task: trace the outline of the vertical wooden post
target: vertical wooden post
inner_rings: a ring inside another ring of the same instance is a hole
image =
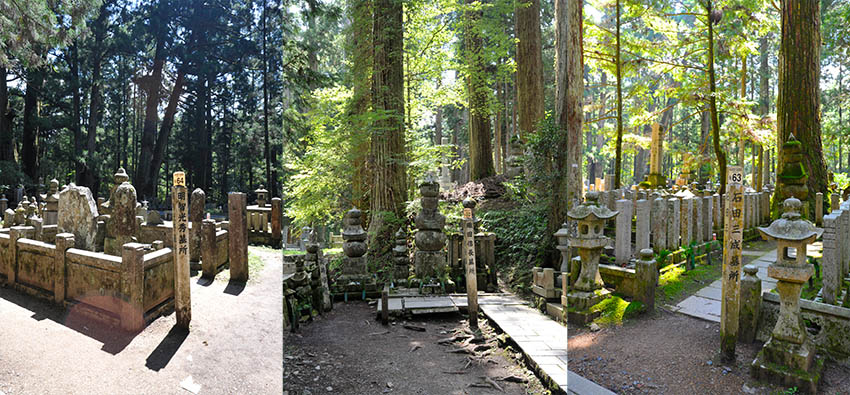
[[[271,201],[271,223],[272,243],[275,248],[281,245],[282,237],[282,202],[281,198],[273,198]]]
[[[478,311],[477,292],[477,280],[475,251],[474,226],[472,212],[472,208],[464,208],[463,213],[463,253],[465,265],[466,279],[466,287],[468,299],[468,310],[470,327],[478,328],[477,315]]]
[[[173,213],[174,255],[174,291],[175,309],[177,320],[177,326],[188,330],[191,319],[190,280],[189,253],[188,211],[187,202],[188,198],[184,172],[174,172],[173,177],[172,203]]]
[[[248,271],[247,250],[248,245],[247,232],[247,217],[246,194],[239,192],[228,193],[229,234],[229,259],[231,280],[243,282],[247,281],[249,275]]]
[[[138,332],[144,328],[144,305],[143,301],[144,285],[144,259],[145,245],[138,243],[128,243],[123,245],[122,256],[122,261],[121,284],[122,293],[126,299],[122,305],[120,324],[122,329],[129,332]],[[179,319],[179,309],[178,311],[178,321]]]
[[[724,257],[722,271],[721,338],[721,358],[727,362],[735,360],[735,348],[737,339],[739,323],[740,293],[740,271],[742,263],[743,209],[744,194],[742,185],[743,173],[741,166],[727,168],[727,193],[725,203]]]
[[[55,240],[54,270],[54,301],[61,304],[65,298],[66,258],[66,251],[74,246],[75,242],[75,238],[73,234],[69,233],[60,233],[56,235]]]

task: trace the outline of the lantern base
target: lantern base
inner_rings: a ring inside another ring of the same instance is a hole
[[[568,321],[574,324],[585,325],[589,323],[599,316],[601,312],[596,312],[590,311],[591,307],[606,299],[611,296],[611,291],[603,288],[589,292],[583,291],[573,291],[567,294],[566,301]]]
[[[815,355],[815,347],[808,338],[802,345],[771,338],[757,355],[751,366],[750,375],[757,380],[765,381],[785,387],[795,387],[805,393],[817,394],[817,386],[824,367],[824,359]]]

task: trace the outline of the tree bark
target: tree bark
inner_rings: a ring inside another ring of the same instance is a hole
[[[40,69],[33,68],[26,70],[26,90],[24,100],[24,104],[22,146],[21,159],[23,172],[29,177],[31,182],[36,183],[38,174],[38,139],[39,129],[38,125],[39,119],[39,95],[43,86],[44,78],[44,72]]]
[[[759,113],[763,118],[769,114],[769,76],[770,75],[768,53],[769,49],[768,44],[768,37],[766,35],[759,39],[760,48],[759,87]],[[758,151],[758,168],[756,182],[757,191],[761,191],[765,180],[765,172],[764,149],[763,144],[759,144]]]
[[[712,135],[714,150],[718,165],[720,188],[719,195],[725,194],[726,188],[726,160],[727,160],[725,151],[720,147],[719,134],[719,124],[717,107],[715,94],[716,92],[716,85],[714,59],[714,34],[713,27],[714,23],[710,20],[713,9],[713,0],[707,0],[706,5],[706,18],[708,25],[708,69],[710,90],[709,105],[710,117],[712,129]]]
[[[483,11],[467,9],[464,13],[464,32],[465,48],[464,52],[467,69],[466,77],[469,114],[469,125],[470,181],[477,180],[494,175],[490,130],[490,115],[488,103],[490,88],[487,83],[487,74],[486,65],[482,54],[483,44],[480,28],[480,22]],[[467,5],[471,5],[478,0],[467,0]]]
[[[371,99],[372,54],[373,50],[372,29],[373,17],[371,0],[354,0],[349,3],[349,12],[352,23],[351,34],[352,34],[351,43],[352,80],[353,94],[349,108],[349,114],[354,120],[354,128],[353,133],[357,134],[353,163],[355,169],[352,181],[352,205],[365,210],[369,205],[369,185],[371,181],[367,162],[370,152],[370,140],[368,136],[370,127],[363,117],[369,110]]]
[[[11,125],[11,118],[7,115],[11,113],[8,103],[7,69],[0,66],[0,161],[14,161],[14,144]]]
[[[502,173],[502,158],[503,136],[502,119],[503,121],[503,112],[500,110],[496,111],[494,132],[495,132],[494,144],[495,172],[497,174]],[[502,86],[500,82],[496,82],[496,101],[501,103],[502,90]]]
[[[615,63],[617,84],[616,88],[617,102],[617,131],[615,161],[614,189],[619,189],[621,185],[622,151],[623,125],[622,108],[622,74],[621,51],[620,16],[620,0],[616,1],[616,48]]]
[[[777,108],[777,169],[783,169],[785,159],[781,148],[792,132],[801,143],[803,152],[803,165],[808,177],[807,184],[809,191],[808,196],[810,211],[813,206],[816,192],[827,193],[827,171],[823,159],[821,135],[820,106],[820,93],[819,89],[820,71],[821,31],[820,2],[815,1],[801,2],[784,1],[781,5],[781,36],[779,58],[779,74]],[[779,204],[781,188],[777,188],[774,205]]]
[[[97,198],[98,192],[95,186],[98,177],[95,156],[97,149],[96,140],[97,128],[102,118],[103,110],[101,88],[103,81],[101,74],[102,64],[102,60],[104,56],[103,43],[106,32],[106,27],[107,9],[109,2],[102,2],[99,14],[92,26],[92,30],[94,38],[94,44],[92,51],[91,65],[92,69],[89,114],[89,118],[87,128],[87,142],[86,146],[87,150],[86,161],[84,169],[83,185],[89,187],[92,191]]]
[[[158,108],[162,83],[162,70],[165,60],[165,32],[161,32],[157,37],[152,73],[137,80],[140,87],[146,92],[145,115],[142,132],[140,148],[138,159],[136,179],[139,186],[139,196],[145,199],[152,200],[155,196],[155,190],[154,185],[156,180],[150,176],[153,172],[152,165],[156,140],[158,117]]]
[[[403,42],[403,11],[402,2],[395,0],[374,0],[373,37],[374,43],[372,83],[372,105],[374,110],[381,118],[375,122],[372,134],[370,148],[372,165],[371,170],[373,180],[370,196],[370,213],[371,219],[369,225],[370,249],[383,255],[389,252],[389,248],[392,230],[385,229],[383,213],[392,213],[399,219],[403,214],[403,204],[407,197],[406,180],[406,157],[404,135],[405,131],[404,124],[405,111],[404,107]]]
[[[542,53],[540,13],[540,0],[519,0],[516,10],[516,36],[518,40],[516,58],[517,67],[516,76],[518,114],[519,122],[519,138],[524,143],[529,135],[536,131],[538,122],[544,117],[544,99]]]

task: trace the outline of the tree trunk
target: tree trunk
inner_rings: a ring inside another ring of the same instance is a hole
[[[720,188],[719,195],[725,194],[726,188],[726,152],[720,148],[719,130],[720,128],[715,94],[716,88],[714,58],[714,36],[713,27],[714,23],[710,20],[713,9],[713,0],[706,1],[706,17],[708,24],[708,68],[710,91],[709,102],[709,106],[712,129],[712,136],[714,151],[718,164],[718,176],[720,184]]]
[[[95,152],[97,152],[96,140],[97,128],[102,118],[103,110],[101,88],[103,81],[101,74],[102,64],[102,60],[104,56],[102,45],[106,32],[107,9],[109,2],[105,2],[101,5],[99,14],[94,23],[92,29],[95,41],[92,50],[92,69],[89,114],[89,118],[87,128],[87,142],[86,147],[87,151],[83,185],[90,188],[95,197],[99,196],[95,185],[98,177],[95,156]]]
[[[518,116],[519,120],[519,137],[524,144],[527,138],[536,131],[537,125],[544,115],[544,99],[540,8],[540,0],[520,0],[515,11],[517,46],[516,60],[517,66],[516,76]]]
[[[502,124],[503,116],[503,112],[500,110],[496,111],[495,124],[495,148],[494,152],[495,164],[495,173],[502,173],[502,162],[503,132]],[[501,103],[502,89],[502,85],[500,82],[496,82],[496,100]]]
[[[268,69],[267,32],[267,1],[263,0],[262,23],[262,57],[263,101],[263,122],[264,144],[265,170],[266,180],[266,184],[271,191],[276,190],[271,174],[271,150],[269,136],[269,112]]]
[[[468,69],[466,78],[469,114],[469,120],[468,129],[469,133],[470,173],[470,181],[477,180],[494,175],[490,131],[490,116],[488,102],[490,88],[487,83],[487,74],[485,61],[482,54],[483,44],[480,23],[482,11],[478,10],[465,10],[464,15],[464,35],[465,45],[464,52],[466,65]],[[478,0],[467,0],[468,5]]]
[[[781,35],[779,59],[779,89],[777,103],[777,169],[783,169],[785,161],[781,148],[792,132],[801,143],[803,152],[803,166],[808,177],[807,184],[809,192],[808,199],[811,213],[816,192],[827,193],[827,172],[823,159],[821,136],[820,107],[820,94],[819,90],[821,37],[820,26],[820,3],[816,1],[804,2],[792,2],[784,1],[781,5]],[[774,205],[778,204],[781,197],[781,188],[777,188]]]
[[[152,164],[156,140],[158,117],[158,107],[160,99],[160,92],[162,85],[162,70],[165,60],[165,33],[161,33],[157,38],[154,56],[153,68],[151,74],[143,77],[138,80],[139,87],[146,92],[145,113],[141,139],[140,150],[138,158],[136,178],[140,197],[151,200],[155,197],[155,190],[154,185],[156,181],[151,175],[154,171]]]
[[[8,105],[7,71],[5,67],[0,67],[0,161],[14,161],[14,145],[11,124],[12,119],[8,116],[11,112]]]
[[[616,48],[615,63],[617,84],[616,88],[617,100],[617,132],[616,143],[615,164],[614,189],[619,189],[621,185],[622,151],[623,125],[622,108],[622,77],[620,23],[620,0],[616,1]]]
[[[769,112],[769,76],[770,72],[769,68],[768,55],[769,48],[767,34],[759,40],[760,45],[759,90],[759,114],[764,118]],[[761,191],[765,180],[764,146],[760,143],[758,151],[758,168],[756,182],[757,191]]]
[[[21,160],[22,160],[22,171],[29,177],[31,182],[37,183],[38,179],[38,139],[39,129],[38,125],[39,119],[39,100],[40,92],[43,86],[44,78],[44,72],[40,69],[28,69],[26,72],[26,90],[24,100],[24,111]]]
[[[352,38],[351,70],[352,76],[353,95],[349,107],[349,114],[353,117],[355,124],[353,132],[357,134],[353,163],[355,169],[352,181],[352,205],[365,210],[369,205],[369,186],[371,182],[367,163],[370,147],[370,140],[368,136],[370,125],[362,119],[369,110],[371,97],[372,54],[373,50],[372,29],[372,0],[354,0],[349,3],[349,12],[352,26],[351,30]]]
[[[406,180],[406,156],[404,136],[404,108],[403,41],[403,8],[401,2],[394,0],[374,0],[373,24],[374,56],[372,79],[372,105],[375,112],[383,116],[375,122],[371,139],[372,181],[370,199],[370,213],[371,219],[369,224],[370,250],[377,253],[373,258],[387,254],[392,244],[391,232],[397,229],[385,229],[384,213],[390,213],[400,219],[403,215],[403,204],[407,197]]]

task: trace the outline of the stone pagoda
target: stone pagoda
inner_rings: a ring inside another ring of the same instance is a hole
[[[359,281],[367,274],[365,254],[367,250],[366,240],[367,234],[361,225],[361,220],[362,212],[356,208],[353,208],[345,214],[343,221],[344,228],[342,233],[343,243],[343,250],[346,256],[342,267],[340,279],[347,281]]]
[[[443,250],[447,238],[443,231],[446,219],[438,210],[439,184],[433,179],[433,175],[428,174],[423,182],[419,185],[421,196],[422,211],[415,218],[416,231],[415,238],[416,249],[414,259],[415,275],[424,284],[432,283],[442,273],[447,262],[446,254]]]
[[[606,221],[615,218],[619,213],[597,203],[599,192],[591,191],[586,194],[586,202],[575,207],[567,213],[568,218],[577,222],[578,234],[570,239],[570,247],[577,247],[581,262],[581,267],[578,277],[567,295],[568,315],[569,321],[583,325],[595,319],[598,314],[590,311],[591,307],[610,296],[610,292],[605,287],[598,269],[599,261],[603,248],[608,244],[609,240],[603,233]]]
[[[801,217],[799,212],[802,205],[801,201],[792,197],[783,202],[784,212],[781,218],[774,221],[767,227],[757,228],[765,240],[777,240],[777,261],[768,266],[768,276],[777,279],[777,289],[780,299],[780,309],[776,324],[768,340],[751,365],[751,374],[755,379],[769,381],[785,387],[794,387],[813,394],[817,392],[817,385],[823,369],[823,358],[816,358],[816,349],[806,330],[799,305],[802,286],[813,275],[813,266],[807,263],[806,257],[807,245],[813,242],[823,231]]]
[[[397,285],[406,283],[409,276],[409,268],[410,264],[407,245],[407,234],[402,226],[395,234],[395,245],[393,249],[393,259],[394,263],[393,274],[394,283]]]

